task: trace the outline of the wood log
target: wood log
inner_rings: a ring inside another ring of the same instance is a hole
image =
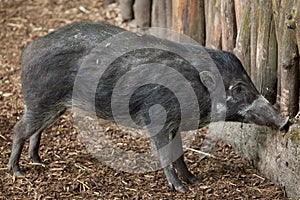
[[[151,18],[151,9],[152,1],[150,0],[136,0],[134,3],[133,8],[136,25],[139,27],[148,27],[150,26]]]
[[[292,117],[296,115],[299,109],[299,54],[297,45],[296,32],[296,24],[295,26],[296,14],[295,5],[299,4],[298,0],[282,0],[281,3],[281,8],[285,9],[285,18],[282,18],[283,30],[281,35],[279,35],[280,50],[279,61],[279,66],[281,69],[281,75],[280,79],[281,83],[281,96],[280,107],[283,114]]]
[[[205,45],[208,47],[216,49],[222,49],[222,38],[221,19],[221,15],[220,11],[221,7],[221,0],[205,0],[205,9],[206,37],[206,41]]]
[[[232,52],[235,46],[236,42],[237,31],[235,14],[234,5],[234,0],[222,0],[221,3],[221,15],[222,35],[222,48],[223,50]]]
[[[271,1],[263,1],[259,1],[260,15],[258,26],[257,44],[256,67],[257,73],[255,78],[254,76],[254,83],[260,92],[273,104],[276,102],[277,78],[277,43],[275,29],[275,24],[272,13],[272,5]]]
[[[152,0],[152,7],[151,22],[151,26],[153,27],[172,28],[172,0],[163,0],[165,1],[159,0]]]
[[[244,67],[249,75],[251,74],[251,57],[250,52],[251,54],[250,42],[251,32],[248,30],[251,30],[251,21],[250,10],[251,10],[249,1],[246,1],[245,8],[243,8],[243,15],[237,17],[237,19],[241,17],[241,23],[237,32],[238,32],[236,42],[236,46],[234,50],[234,52],[241,61]],[[236,0],[239,1],[241,0]]]
[[[133,13],[133,6],[134,0],[121,0],[120,3],[120,10],[122,18],[125,21],[130,20],[134,18]]]
[[[204,4],[204,0],[173,0],[172,5],[173,3],[173,29],[180,32],[188,35],[202,45],[206,44],[205,43],[205,17]]]

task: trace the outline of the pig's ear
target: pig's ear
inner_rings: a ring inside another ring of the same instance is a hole
[[[216,88],[216,80],[214,75],[209,71],[203,71],[199,73],[201,82],[202,82],[205,87],[210,91],[214,91]]]

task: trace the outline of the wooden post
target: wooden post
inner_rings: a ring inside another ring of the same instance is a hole
[[[280,62],[281,48],[281,44],[280,39],[283,29],[284,15],[285,10],[282,8],[281,7],[281,0],[273,0],[272,2],[272,6],[273,14],[275,25],[276,34],[278,46],[278,63]],[[278,65],[277,71],[277,75],[278,79],[277,84],[277,89],[276,106],[279,107],[280,107],[281,95],[281,69]]]
[[[220,49],[222,48],[222,40],[221,17],[220,11],[221,7],[221,0],[205,0],[205,9],[206,37],[206,46],[211,48]]]
[[[120,8],[122,19],[125,21],[133,19],[133,6],[134,0],[120,0]]]
[[[279,62],[279,66],[281,69],[281,75],[280,79],[281,83],[281,99],[280,104],[282,113],[291,117],[293,117],[296,115],[299,109],[299,55],[297,46],[296,31],[295,21],[296,19],[296,13],[295,6],[300,3],[295,0],[281,0],[281,7],[285,10],[285,14],[283,19],[282,17],[283,30],[281,35],[279,35],[280,49]]]
[[[272,1],[266,1],[260,0],[259,3],[260,12],[260,16],[258,26],[257,46],[256,65],[256,69],[258,73],[256,74],[255,81],[257,88],[273,105],[276,101],[277,79],[277,45],[275,29],[275,23],[273,18],[272,9]]]
[[[250,42],[251,50],[250,54],[251,72],[251,78],[254,84],[257,86],[258,84],[256,80],[256,78],[258,75],[258,71],[256,65],[257,44],[258,26],[259,15],[260,15],[258,2],[257,0],[253,0],[252,2],[251,0],[251,12],[250,16],[251,20],[251,33]]]
[[[202,45],[205,45],[205,15],[204,0],[192,0],[190,4],[190,16],[191,14],[189,21],[188,33],[191,37],[197,41]]]
[[[152,7],[151,22],[151,26],[153,27],[172,28],[172,0],[152,0]]]
[[[204,4],[204,0],[173,0],[172,5],[173,3],[173,26],[174,30],[179,31],[190,36],[191,37],[202,45],[206,44],[205,43],[205,17]]]
[[[237,17],[237,19],[240,18],[241,24],[237,27],[241,27],[237,30],[238,33],[236,41],[236,47],[234,50],[234,52],[241,61],[244,67],[249,75],[251,74],[251,61],[250,50],[251,52],[250,46],[250,42],[251,32],[248,30],[251,30],[251,21],[250,10],[251,10],[249,1],[246,1],[245,8],[243,8],[243,13],[242,15]],[[241,14],[240,12],[239,15]]]
[[[152,1],[150,0],[136,0],[134,3],[133,7],[136,24],[139,27],[148,27],[150,26],[151,18],[151,7]]]
[[[237,32],[235,15],[234,4],[234,0],[222,0],[221,3],[221,15],[222,35],[222,49],[226,51],[230,51],[232,52],[235,46],[236,42],[236,38]]]
[[[296,37],[297,37],[298,50],[299,56],[300,54],[300,3],[297,4],[299,5],[295,5],[295,10],[297,10],[296,17],[296,33],[297,33]]]
[[[236,21],[237,30],[239,30],[241,25],[243,21],[244,13],[246,10],[250,10],[250,2],[252,1],[242,0],[234,0],[235,15]]]
[[[107,4],[111,4],[116,2],[116,0],[105,0],[104,3]]]

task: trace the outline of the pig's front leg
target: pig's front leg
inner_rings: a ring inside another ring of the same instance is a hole
[[[185,162],[184,161],[184,155],[183,155],[175,161],[175,163],[177,170],[179,174],[180,175],[181,175],[184,180],[185,181],[192,184],[197,184],[201,182],[198,178],[189,171],[187,167]]]
[[[150,138],[153,149],[156,155],[157,156],[162,167],[168,182],[170,188],[181,192],[187,192],[188,188],[181,182],[173,166],[173,162],[183,155],[182,144],[180,133],[175,134],[172,132],[176,132],[178,131],[174,131],[162,130],[161,132],[156,135],[155,135]]]
[[[163,169],[164,172],[168,182],[170,188],[177,191],[185,193],[186,192],[190,190],[180,181],[172,164],[170,164],[170,165],[164,168]]]

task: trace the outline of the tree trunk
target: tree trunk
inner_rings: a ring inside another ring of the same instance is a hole
[[[242,16],[236,17],[242,19],[241,24],[237,27],[241,27],[238,29],[238,33],[236,41],[236,47],[234,50],[234,52],[241,61],[244,67],[249,75],[251,74],[251,63],[250,50],[251,52],[250,44],[250,40],[251,34],[249,30],[251,30],[251,21],[250,10],[251,12],[250,6],[250,2],[246,1],[245,7],[243,10]],[[242,14],[238,12],[239,13],[238,15]],[[239,1],[241,0],[237,0],[235,1]]]
[[[235,46],[236,42],[236,37],[237,33],[236,24],[235,14],[234,5],[234,0],[222,0],[221,3],[221,15],[222,35],[222,48],[223,50],[232,52]]]
[[[153,0],[152,3],[151,25],[152,27],[171,28],[172,28],[172,0],[163,0],[165,1],[159,0]]]
[[[204,0],[173,0],[173,26],[174,30],[175,30],[188,35],[198,42],[202,45],[206,44],[205,43],[205,17],[204,4]]]
[[[139,27],[148,27],[150,26],[151,18],[151,9],[152,1],[150,0],[136,0],[134,3],[133,7],[136,24]]]
[[[220,12],[221,6],[221,0],[205,0],[205,10],[206,30],[206,46],[212,48],[217,49],[221,49],[222,47],[222,37],[221,20],[221,16]]]

